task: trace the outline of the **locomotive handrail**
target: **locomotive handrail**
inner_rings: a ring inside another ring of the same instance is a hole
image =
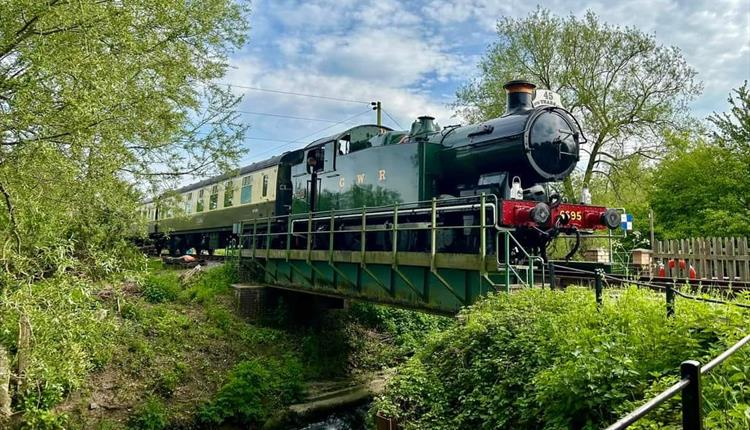
[[[539,256],[535,256],[528,253],[525,249],[518,241],[512,233],[511,229],[496,227],[499,233],[505,234],[506,241],[505,250],[506,248],[505,262],[505,266],[511,269],[516,276],[517,279],[521,280],[521,276],[510,263],[510,257],[509,253],[511,240],[515,243],[524,256],[528,259],[529,265],[525,284],[528,286],[533,286],[534,282],[534,261],[538,261],[542,270],[542,281],[544,282],[545,275],[544,274],[544,260]],[[497,264],[501,266],[500,255],[497,252]]]

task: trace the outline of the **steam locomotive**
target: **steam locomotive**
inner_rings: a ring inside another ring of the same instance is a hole
[[[567,203],[549,187],[550,183],[563,180],[570,175],[579,160],[580,145],[586,141],[577,120],[562,107],[546,104],[534,106],[535,85],[522,79],[506,83],[507,111],[500,117],[473,125],[440,127],[431,116],[420,116],[407,132],[376,125],[360,125],[334,135],[316,140],[305,147],[242,168],[237,171],[181,188],[169,197],[146,202],[141,212],[149,220],[149,233],[159,248],[166,248],[174,255],[193,249],[198,253],[226,247],[244,233],[239,221],[273,219],[273,231],[295,230],[295,235],[303,242],[310,223],[301,222],[298,231],[293,221],[313,219],[312,229],[318,232],[332,228],[342,232],[334,247],[338,249],[358,249],[356,230],[363,219],[355,215],[366,210],[368,224],[382,227],[383,233],[373,232],[367,247],[390,248],[388,226],[396,207],[411,209],[403,214],[401,221],[405,225],[404,240],[399,240],[399,249],[418,251],[430,245],[449,251],[465,252],[476,248],[476,232],[468,227],[490,222],[499,228],[512,228],[522,247],[544,257],[547,245],[561,232],[572,234],[619,227],[620,215],[616,210],[592,205],[585,197],[580,203]],[[437,223],[461,228],[442,230],[434,240],[426,236],[417,227]],[[491,217],[481,221],[476,203],[480,198],[492,207]],[[440,219],[430,219],[430,211],[420,210],[431,203],[448,209],[440,212]],[[312,247],[327,249],[326,235],[318,235]]]

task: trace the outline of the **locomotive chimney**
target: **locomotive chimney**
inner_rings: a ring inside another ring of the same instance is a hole
[[[513,80],[506,83],[503,87],[506,90],[507,102],[505,115],[515,114],[523,111],[533,109],[532,100],[533,94],[536,87],[533,83],[525,80]]]
[[[440,131],[440,128],[434,120],[436,118],[429,116],[420,116],[417,120],[413,122],[410,133],[410,137],[418,139],[422,138],[426,138],[428,134],[438,131]]]

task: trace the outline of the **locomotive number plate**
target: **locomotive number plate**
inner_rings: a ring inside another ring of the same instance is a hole
[[[580,211],[572,211],[565,210],[561,211],[561,214],[565,214],[568,215],[571,221],[582,221],[582,212]]]

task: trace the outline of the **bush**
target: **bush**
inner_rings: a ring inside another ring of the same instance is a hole
[[[67,426],[68,418],[67,414],[60,414],[50,410],[42,410],[34,408],[31,408],[26,410],[23,416],[23,423],[21,428],[24,430],[66,430]]]
[[[619,290],[605,300],[605,306],[598,312],[592,293],[581,288],[564,291],[528,290],[510,295],[500,294],[489,297],[461,313],[457,325],[434,338],[400,369],[374,407],[406,422],[405,428],[453,429],[458,428],[487,429],[504,428],[591,429],[604,427],[675,379],[681,361],[690,358],[705,362],[739,338],[741,329],[748,326],[750,319],[735,308],[683,300],[678,301],[678,311],[673,318],[666,318],[663,296],[635,289]],[[734,411],[744,411],[750,397],[746,389],[735,388],[723,403]],[[676,422],[668,406],[663,413],[650,417],[652,428],[662,428]],[[747,377],[741,370],[728,370],[740,386]],[[716,400],[707,398],[706,405],[715,408]],[[740,421],[734,420],[735,428],[743,428]]]
[[[166,407],[160,399],[152,396],[147,399],[146,402],[137,409],[128,421],[128,428],[134,430],[162,430],[167,428],[169,423],[168,414]]]
[[[52,422],[59,419],[52,414],[45,415],[42,411],[49,409],[63,399],[66,394],[81,387],[91,371],[101,367],[110,360],[116,345],[117,326],[109,310],[103,307],[95,298],[92,286],[82,281],[70,278],[54,278],[10,292],[5,292],[0,298],[0,343],[11,351],[18,351],[19,320],[25,315],[31,328],[31,346],[26,355],[26,378],[25,389],[18,396],[17,410],[32,413],[37,421]],[[46,428],[40,424],[37,428]]]
[[[433,315],[422,312],[366,303],[355,303],[351,306],[350,313],[353,320],[366,326],[391,335],[393,340],[401,355],[410,355],[424,344],[430,336],[446,329],[453,324],[454,319],[448,317]]]
[[[142,293],[145,299],[152,303],[159,303],[176,300],[181,289],[179,285],[179,281],[175,273],[166,272],[161,274],[151,274],[145,278],[142,288]]]
[[[238,363],[230,373],[227,381],[221,388],[212,401],[203,407],[199,415],[200,421],[206,424],[221,424],[227,422],[245,425],[261,423],[267,419],[271,413],[283,405],[289,404],[300,399],[303,393],[302,372],[302,367],[298,360],[290,356],[286,356],[279,360],[271,358],[261,359],[254,358]]]

